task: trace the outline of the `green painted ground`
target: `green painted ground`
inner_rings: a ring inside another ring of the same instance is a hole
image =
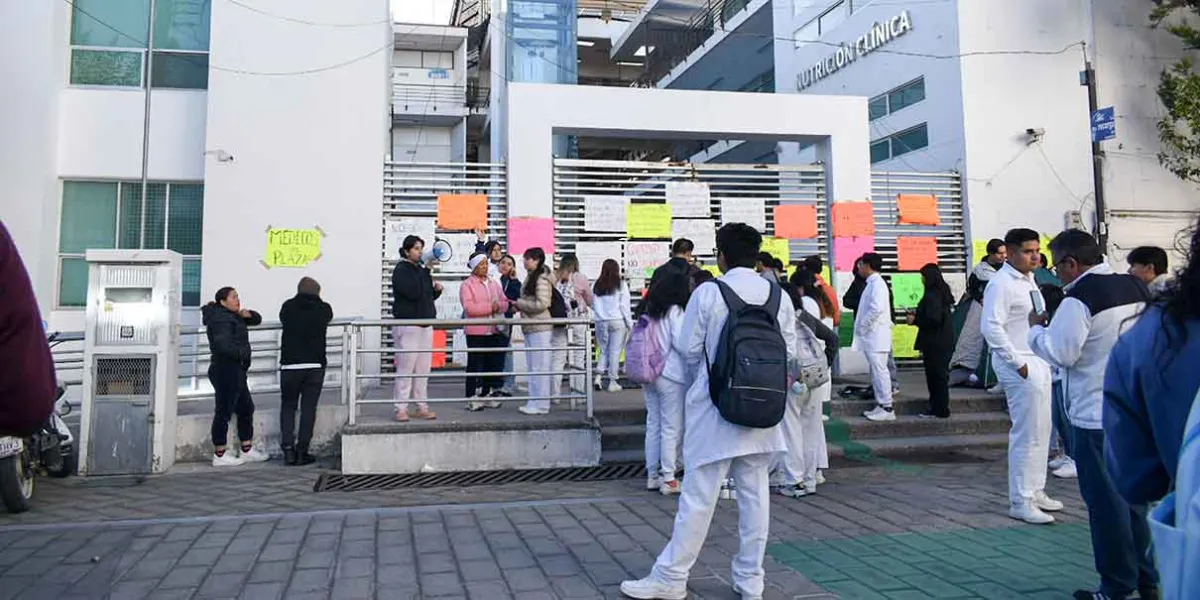
[[[876,535],[845,539],[772,544],[767,553],[829,591],[847,599],[985,598],[990,599],[1069,599],[1074,589],[1091,589],[1099,583],[1094,571],[1088,530],[1085,525],[1071,524],[1045,527],[1017,526],[1009,528],[965,530],[919,534]]]

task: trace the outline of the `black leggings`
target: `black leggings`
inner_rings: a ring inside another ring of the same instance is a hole
[[[254,437],[253,423],[254,405],[247,384],[247,372],[237,364],[215,363],[208,368],[208,377],[215,391],[215,408],[211,431],[213,446],[220,447],[227,445],[227,435],[230,421],[233,416],[237,415],[237,428],[239,441],[250,444]]]
[[[953,352],[953,348],[932,348],[922,350],[922,355],[925,375],[929,396],[930,412],[939,417],[948,417],[950,413],[949,380],[949,365]]]
[[[501,352],[493,352],[483,353],[476,352],[468,354],[466,372],[465,393],[468,398],[474,396],[478,391],[485,395],[503,387],[504,380],[503,376],[476,376],[472,373],[498,372],[503,371],[505,354]],[[467,347],[472,348],[502,348],[505,344],[505,337],[498,334],[490,335],[466,335]]]

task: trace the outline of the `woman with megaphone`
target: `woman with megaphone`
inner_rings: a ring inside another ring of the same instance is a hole
[[[433,350],[433,327],[398,325],[393,328],[393,343],[397,350],[395,390],[396,410],[395,419],[400,422],[409,422],[408,400],[416,402],[418,410],[413,416],[419,419],[431,420],[437,418],[426,403],[428,378],[423,376],[431,372],[432,352],[411,352],[422,349]],[[439,282],[433,281],[431,273],[422,261],[437,258],[431,248],[430,256],[425,255],[425,241],[418,236],[410,235],[403,239],[401,258],[392,274],[392,288],[393,294],[392,315],[394,319],[431,320],[436,318],[435,300],[441,295],[444,286]]]

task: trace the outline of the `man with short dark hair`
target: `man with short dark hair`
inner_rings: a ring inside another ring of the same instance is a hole
[[[863,416],[872,421],[894,421],[896,417],[893,410],[893,379],[888,366],[892,349],[892,332],[893,326],[892,309],[888,287],[881,275],[883,268],[883,259],[878,253],[865,253],[857,263],[859,275],[866,281],[859,303],[854,327],[853,348],[864,353],[868,364],[876,406],[872,410],[864,412]]]
[[[622,582],[621,593],[636,599],[682,599],[687,597],[687,579],[705,541],[723,480],[733,477],[738,504],[740,547],[732,562],[733,589],[744,598],[762,598],[764,587],[763,561],[768,535],[769,513],[769,468],[778,452],[787,450],[781,427],[755,428],[735,425],[725,420],[710,397],[709,358],[715,356],[730,311],[716,282],[698,285],[689,302],[680,334],[675,338],[663,376],[675,381],[691,381],[685,400],[686,421],[683,455],[687,470],[671,537],[646,579]],[[744,223],[729,223],[716,232],[718,265],[724,274],[720,280],[747,304],[768,303],[773,286],[753,271],[761,242],[759,231]],[[796,357],[795,310],[790,301],[780,302],[776,318],[791,361]]]
[[[646,286],[646,292],[665,274],[672,271],[686,275],[690,278],[691,274],[699,270],[694,264],[694,243],[686,238],[678,238],[672,245],[672,257],[665,263],[656,268],[651,277],[650,282]]]
[[[297,294],[282,305],[279,316],[282,326],[282,335],[280,355],[281,373],[281,409],[280,414],[281,442],[285,463],[289,465],[307,465],[315,461],[309,450],[315,423],[317,405],[323,387],[326,365],[327,327],[332,319],[332,308],[320,298],[320,284],[310,277],[302,277],[297,286]],[[295,416],[298,405],[300,410],[299,435],[297,439]]]
[[[1082,230],[1072,229],[1061,233],[1049,244],[1058,276],[1063,280],[1065,296],[1051,320],[1046,312],[1032,312],[1028,317],[1031,327],[1027,340],[1032,352],[1061,371],[1070,428],[1071,455],[1075,462],[1081,495],[1087,505],[1095,564],[1102,581],[1098,591],[1080,590],[1073,595],[1078,600],[1125,599],[1138,591],[1157,588],[1157,578],[1152,561],[1148,557],[1150,533],[1146,519],[1148,506],[1131,506],[1119,495],[1105,463],[1105,436],[1102,423],[1103,385],[1109,353],[1126,327],[1134,325],[1150,296],[1144,282],[1130,275],[1116,274],[1106,262],[1096,239]]]
[[[1166,251],[1161,248],[1153,246],[1144,246],[1133,249],[1126,257],[1126,262],[1130,265],[1128,273],[1136,277],[1145,283],[1154,298],[1160,298],[1171,284],[1171,277],[1168,272],[1168,257]]]
[[[1055,519],[1044,511],[1061,511],[1063,504],[1045,495],[1046,467],[1051,429],[1051,367],[1030,349],[1028,339],[1030,329],[1029,318],[1035,297],[1044,303],[1032,272],[1040,262],[1040,235],[1031,229],[1017,228],[1009,231],[1005,237],[1007,259],[1005,264],[987,285],[984,294],[981,323],[982,333],[991,349],[995,371],[1007,398],[1012,426],[1010,430],[1008,456],[1010,517],[1034,524],[1052,524]]]

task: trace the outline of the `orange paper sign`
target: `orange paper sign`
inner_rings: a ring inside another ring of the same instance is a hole
[[[849,238],[854,237],[873,237],[875,233],[874,217],[872,204],[868,202],[845,202],[834,204],[832,213],[833,217],[833,234],[837,237]]]
[[[899,271],[918,271],[928,263],[938,264],[938,254],[937,237],[897,237],[898,264]]]
[[[935,195],[898,194],[899,224],[924,225],[930,225],[935,226],[940,225],[940,218],[937,208],[937,200]]]
[[[818,231],[816,207],[812,205],[781,205],[774,207],[774,228],[776,237],[791,239],[812,239],[818,237]]]
[[[437,201],[438,213],[438,227],[449,230],[464,230],[487,229],[487,217],[488,199],[485,195],[449,194],[438,195]]]
[[[438,329],[433,331],[433,348],[444,349],[447,347],[447,330]],[[447,356],[445,352],[433,352],[432,359],[431,368],[444,368],[447,362]]]

